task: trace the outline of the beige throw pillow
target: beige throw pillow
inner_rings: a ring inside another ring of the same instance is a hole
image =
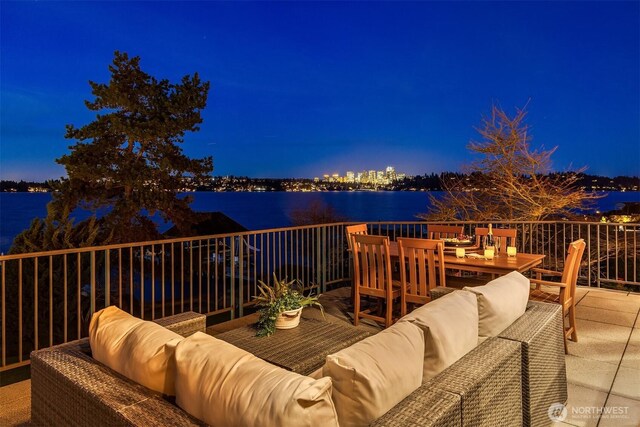
[[[230,344],[203,333],[198,332],[178,343],[175,353],[177,371],[176,378],[176,403],[188,413],[213,426],[338,426],[337,416],[331,397],[332,382],[328,377],[317,380],[288,371],[262,360],[249,353]]]
[[[400,319],[399,323],[408,322],[415,324],[423,330],[425,343],[423,371],[423,382],[427,381],[441,372],[477,346],[478,340],[478,309],[476,299],[473,294],[461,291],[455,291],[418,308]]]
[[[94,314],[89,327],[89,338],[93,358],[130,379],[144,386],[167,395],[175,395],[174,379],[175,375],[175,368],[173,353],[176,345],[183,337],[153,322],[143,320],[136,318],[114,306],[110,306]]]
[[[333,383],[333,397],[341,427],[367,425],[384,414],[421,385],[424,342],[422,330],[408,323],[394,325],[373,336],[367,338],[337,353],[327,356],[323,371],[323,376],[329,376]]]
[[[530,289],[530,283],[528,279],[519,272],[515,271],[500,277],[490,282],[483,286],[475,287],[465,287],[464,290],[474,293],[478,299],[479,325],[479,336],[484,337],[492,337],[496,336],[500,333],[517,319],[524,314],[528,302]]]

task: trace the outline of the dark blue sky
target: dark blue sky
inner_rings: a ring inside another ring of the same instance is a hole
[[[1,19],[1,120],[0,179],[46,179],[65,174],[53,160],[66,153],[71,142],[63,139],[65,124],[83,125],[93,118],[82,102],[91,97],[88,80],[107,82],[114,49],[141,56],[143,69],[156,77],[174,80],[197,71],[212,84],[200,133],[188,135],[183,149],[191,156],[213,155],[216,175],[230,174],[260,177],[312,177],[327,173],[395,166],[397,170],[412,174],[455,170],[470,158],[465,145],[476,136],[474,128],[495,101],[509,111],[530,101],[528,123],[532,126],[533,146],[559,147],[553,158],[556,170],[588,166],[590,174],[617,175],[640,175],[640,2],[361,2],[357,3],[85,2],[1,2]]]

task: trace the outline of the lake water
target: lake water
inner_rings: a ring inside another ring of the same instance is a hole
[[[337,213],[352,221],[406,221],[417,220],[416,215],[428,211],[428,193],[422,192],[321,192],[312,193],[282,192],[199,192],[191,193],[194,197],[193,208],[198,211],[221,211],[249,229],[253,230],[289,226],[292,212],[305,207],[315,200],[320,200],[333,207]],[[29,226],[33,218],[46,216],[46,205],[51,199],[51,193],[0,193],[0,252],[6,253],[16,235]],[[640,201],[640,192],[609,192],[606,197],[598,201],[598,207],[601,211],[614,210],[621,202]],[[77,213],[77,220],[85,219],[86,213]],[[170,225],[162,224],[161,231],[167,229]]]

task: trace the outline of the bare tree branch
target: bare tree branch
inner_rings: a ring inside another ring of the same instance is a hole
[[[482,138],[478,141],[471,141],[467,148],[481,157],[462,168],[466,176],[450,177],[441,183],[446,194],[440,199],[430,195],[431,210],[419,217],[430,220],[506,220],[537,221],[546,219],[575,217],[577,210],[586,209],[594,199],[602,197],[578,187],[578,175],[586,169],[563,173],[552,173],[551,157],[558,147],[546,150],[542,147],[535,149],[530,148],[531,134],[525,121],[527,108],[519,109],[512,118],[498,106],[493,106],[489,117],[483,117],[481,127],[476,129]]]

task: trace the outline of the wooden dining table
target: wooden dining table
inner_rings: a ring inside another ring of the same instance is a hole
[[[546,255],[542,254],[537,254],[519,253],[514,257],[509,257],[505,254],[501,254],[490,260],[478,257],[473,257],[468,255],[463,258],[458,258],[452,253],[445,251],[444,260],[445,264],[445,268],[479,273],[483,273],[495,275],[503,275],[512,271],[525,272],[541,264]],[[389,242],[390,257],[397,259],[399,255],[397,242]]]

